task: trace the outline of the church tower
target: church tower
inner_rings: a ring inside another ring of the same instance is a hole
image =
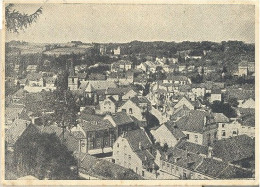
[[[74,65],[73,62],[73,58],[71,61],[71,66],[69,70],[68,84],[68,88],[71,90],[77,90],[78,88],[78,79],[77,75],[75,75]]]

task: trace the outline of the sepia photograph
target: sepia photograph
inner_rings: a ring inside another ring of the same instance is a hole
[[[209,185],[224,184],[255,185],[259,183],[258,122],[259,69],[258,54],[259,1],[239,2],[220,1],[216,3],[193,1],[179,3],[158,1],[158,3],[119,3],[78,1],[46,1],[32,2],[23,0],[17,2],[7,1],[3,2],[3,31],[2,44],[3,52],[1,92],[2,103],[1,107],[2,173],[2,184],[53,184],[80,185],[100,184],[104,185],[111,184],[190,184]]]

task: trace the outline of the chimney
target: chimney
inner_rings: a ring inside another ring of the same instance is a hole
[[[32,124],[36,125],[35,124],[35,117],[33,116],[31,116],[31,120]]]
[[[142,144],[143,143],[139,142],[139,149],[142,150]]]
[[[212,151],[213,149],[210,145],[208,148],[208,153],[207,157],[210,158],[212,157]]]

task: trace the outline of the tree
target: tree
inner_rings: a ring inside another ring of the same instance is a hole
[[[33,14],[29,15],[24,13],[20,13],[20,12],[14,9],[13,10],[14,4],[8,4],[5,8],[5,24],[8,32],[19,33],[19,30],[24,30],[34,22],[36,21],[40,14],[42,14],[42,7],[38,8]]]
[[[163,146],[162,150],[163,152],[167,152],[168,148],[168,144],[166,142]]]
[[[237,98],[231,97],[228,99],[228,103],[233,107],[237,107],[239,104],[237,100]]]
[[[236,112],[231,106],[229,103],[225,103],[222,101],[214,101],[211,105],[212,112],[218,113],[222,113],[228,117],[229,118],[235,117],[237,116]]]
[[[55,180],[70,179],[70,180],[79,178],[76,171],[70,168],[77,166],[77,162],[70,151],[61,143],[58,137],[54,134],[37,134],[37,135],[33,134],[28,134],[19,138],[14,148],[14,161],[17,167],[17,172],[18,176],[32,175],[40,179],[48,178]]]

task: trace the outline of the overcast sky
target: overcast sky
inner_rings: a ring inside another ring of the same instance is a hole
[[[68,42],[74,40],[79,40],[83,42],[129,42],[134,40],[147,41],[174,41],[178,42],[183,41],[213,41],[240,40],[250,43],[254,43],[255,33],[255,11],[254,6],[250,5],[119,5],[77,4],[43,4],[17,5],[16,3],[15,8],[21,12],[32,13],[42,5],[43,10],[43,14],[38,18],[37,22],[33,24],[23,32],[16,34],[6,33],[6,38],[8,41],[13,40],[21,40],[31,42],[49,43],[52,42]]]

